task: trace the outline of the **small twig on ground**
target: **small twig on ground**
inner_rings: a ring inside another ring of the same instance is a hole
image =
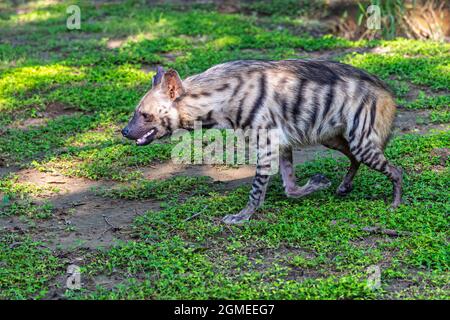
[[[84,202],[73,202],[71,203],[72,207],[74,207],[81,206],[87,204]]]
[[[209,206],[205,206],[202,211],[198,212],[187,218],[182,221],[185,222],[186,222],[193,219],[202,214],[202,212],[204,212],[208,207]]]
[[[108,228],[107,228],[102,232],[98,238],[98,239],[102,238],[105,233],[109,231],[114,231],[112,232],[120,231],[121,229],[121,227],[114,226],[114,225],[110,223],[106,215],[102,215],[103,218],[105,222],[108,226]]]
[[[193,219],[201,214],[199,211],[198,213],[196,213],[193,215],[183,220],[183,222],[186,222]]]
[[[350,227],[359,229],[359,228],[363,231],[370,233],[377,234],[383,234],[387,235],[391,237],[408,236],[413,234],[412,232],[404,231],[399,231],[391,229],[385,229],[379,226],[371,226],[363,227],[361,228],[353,224],[349,224]],[[339,221],[334,220],[330,222],[332,225],[336,225]],[[343,221],[346,222],[345,218]]]
[[[384,229],[378,226],[370,226],[368,227],[364,227],[360,230],[371,233],[378,233],[387,235],[393,237],[397,237],[402,236],[409,235],[413,234],[411,232],[403,231],[398,231],[391,229]]]
[[[102,215],[102,218],[103,216],[105,222],[110,228],[111,229],[114,231],[118,231],[122,228],[120,227],[115,226],[109,222],[106,215]]]
[[[228,224],[225,224],[226,228],[234,235],[234,232],[233,231]]]
[[[15,247],[19,246],[24,242],[14,242],[10,244],[9,247],[10,249],[14,249]]]
[[[55,252],[55,250],[48,246],[41,244],[40,244],[37,246],[48,250],[52,252]]]

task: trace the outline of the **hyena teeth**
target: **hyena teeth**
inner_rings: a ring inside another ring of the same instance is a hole
[[[136,141],[137,144],[142,144],[146,142],[147,138],[148,138],[154,133],[155,129],[153,129],[151,130],[145,134],[145,135],[138,139]]]
[[[122,133],[128,138],[136,140],[138,145],[147,145],[157,135],[164,136],[179,128],[193,129],[195,121],[202,121],[203,125],[218,128],[273,130],[278,133],[280,156],[271,152],[271,148],[258,150],[258,162],[248,204],[240,213],[224,219],[228,223],[236,223],[248,220],[253,212],[263,203],[270,173],[265,170],[274,158],[279,159],[280,169],[286,194],[294,197],[303,196],[331,185],[324,176],[318,175],[313,177],[302,187],[296,185],[292,159],[292,147],[319,144],[340,151],[349,158],[351,165],[337,192],[351,192],[353,179],[361,163],[384,174],[392,181],[394,188],[394,207],[401,203],[402,183],[402,171],[389,163],[383,154],[394,118],[396,106],[388,87],[380,80],[364,71],[341,63],[317,60],[287,60],[282,61],[234,61],[215,66],[200,74],[194,75],[182,81],[177,72],[173,70],[165,71],[159,67],[152,83],[153,87],[141,100],[132,119]],[[142,138],[137,135],[149,130]]]

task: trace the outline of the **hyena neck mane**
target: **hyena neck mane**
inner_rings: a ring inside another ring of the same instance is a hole
[[[220,93],[220,90],[224,91],[228,87],[223,83],[216,83],[213,81],[209,84],[203,81],[193,81],[189,78],[183,81],[183,85],[184,93],[174,101],[179,114],[180,127],[186,129],[192,129],[201,122],[202,128],[230,128],[229,122],[224,119],[224,113],[223,109],[227,104],[226,95]]]

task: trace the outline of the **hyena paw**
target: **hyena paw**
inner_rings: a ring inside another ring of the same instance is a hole
[[[221,220],[226,224],[235,224],[237,225],[242,224],[249,220],[252,215],[252,213],[244,212],[240,212],[242,213],[231,215],[227,215]]]
[[[353,188],[352,184],[342,184],[337,188],[336,193],[337,195],[341,196],[345,196],[349,194],[353,189]]]
[[[317,191],[328,188],[331,184],[331,180],[330,182],[326,177],[321,174],[317,174],[313,176],[312,176],[305,185],[301,187],[297,186],[286,191],[287,196],[292,198],[296,198],[305,196]]]
[[[323,175],[321,174],[316,174],[310,178],[308,182],[309,183],[314,186],[315,186],[316,190],[328,188],[331,184],[331,181]]]

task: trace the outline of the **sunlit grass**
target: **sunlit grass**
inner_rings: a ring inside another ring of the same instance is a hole
[[[17,68],[3,72],[0,82],[0,96],[7,101],[15,101],[12,103],[0,105],[0,111],[11,110],[12,106],[18,108],[23,99],[32,95],[32,91],[47,90],[53,86],[80,81],[84,78],[84,73],[82,69],[69,67],[58,64],[57,65],[25,67]]]

